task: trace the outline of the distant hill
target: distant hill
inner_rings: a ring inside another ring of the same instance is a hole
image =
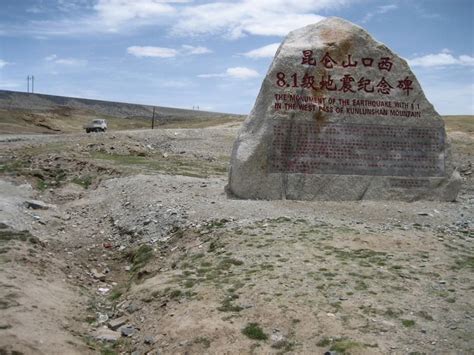
[[[98,114],[123,118],[151,118],[152,114],[153,106],[128,103],[116,102],[51,95],[26,93],[13,91],[0,90],[0,109],[16,109],[39,110],[49,110],[60,107],[64,107],[76,109],[92,111]],[[222,116],[222,113],[195,110],[183,109],[155,106],[156,113],[163,117],[190,117],[188,118],[207,116],[205,117]]]
[[[149,127],[152,118],[153,106],[118,102],[29,93],[4,90],[0,90],[0,133],[46,133],[79,131],[86,122],[94,118],[105,118],[111,121],[113,129],[132,129]],[[200,122],[205,121],[220,122],[241,120],[245,117],[241,115],[195,110],[183,109],[155,106],[155,118],[157,126],[184,123],[196,125]]]

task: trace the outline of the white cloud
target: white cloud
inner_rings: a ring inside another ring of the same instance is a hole
[[[226,73],[216,73],[214,74],[200,74],[196,77],[203,78],[208,78],[221,77],[225,77],[227,76]]]
[[[61,65],[70,66],[83,66],[87,64],[87,62],[86,60],[71,58],[61,58],[54,60],[54,63]]]
[[[186,54],[196,55],[212,53],[212,50],[209,49],[205,47],[201,46],[182,45],[183,53]]]
[[[398,7],[398,6],[394,4],[389,4],[391,5],[386,5],[378,6],[375,11],[371,12],[368,12],[362,20],[361,22],[363,23],[367,23],[369,21],[375,16],[384,14],[390,11],[396,10]]]
[[[212,50],[202,46],[182,45],[179,50],[171,48],[162,47],[144,46],[132,46],[127,48],[128,53],[140,58],[145,57],[170,58],[179,55],[200,55],[205,54],[212,53]]]
[[[274,35],[281,36],[285,35],[290,31],[308,24],[319,22],[325,17],[314,14],[315,11],[336,7],[348,3],[348,0],[302,0],[297,2],[289,0],[242,0],[234,3],[224,2],[218,2],[184,7],[179,14],[177,22],[172,27],[172,33],[180,35],[224,34],[226,37],[235,39],[249,34],[254,35]]]
[[[228,68],[225,73],[205,74],[201,74],[197,76],[200,78],[207,78],[222,77],[226,77],[243,80],[255,78],[260,76],[260,74],[256,71],[252,69],[244,67],[231,67],[233,68]]]
[[[277,50],[280,45],[280,43],[272,43],[274,44],[267,45],[250,51],[242,54],[247,57],[256,59],[259,58],[273,58]]]
[[[132,1],[128,0],[99,0],[97,4],[93,7],[97,11],[97,16],[107,28],[110,31],[116,31],[123,25],[131,21],[148,22],[154,22],[159,19],[161,15],[168,15],[175,14],[177,10],[170,4],[177,3],[185,3],[189,1],[185,0],[136,0]]]
[[[169,58],[174,57],[179,53],[175,49],[162,47],[142,46],[132,46],[127,48],[128,53],[140,58],[143,57],[148,57]]]
[[[435,54],[430,54],[422,56],[407,60],[411,66],[426,67],[439,67],[456,65],[467,66],[474,66],[474,57],[467,55],[461,55],[457,58],[450,53],[452,52],[447,49],[443,49],[441,53]]]
[[[27,32],[33,35],[75,35],[95,33],[128,33],[143,26],[156,26],[168,28],[170,33],[181,36],[189,36],[214,34],[235,39],[246,35],[279,36],[284,36],[290,31],[324,19],[318,12],[333,9],[364,0],[243,0],[230,1],[224,0],[204,3],[195,3],[190,0],[97,0],[97,4],[93,5],[80,2],[79,6],[86,11],[64,12],[65,17],[61,19],[36,21],[32,21],[26,26],[9,29],[21,33]],[[77,13],[89,13],[78,17]]]
[[[8,63],[8,62],[1,59],[0,60],[0,68],[2,68],[7,65],[11,63]]]
[[[53,55],[50,55],[44,58],[46,61],[52,61],[56,59],[57,57],[57,55],[55,54],[51,54]]]
[[[83,66],[87,64],[87,60],[72,58],[61,58],[56,55],[55,53],[44,58],[45,61],[53,63],[60,65],[69,66]]]
[[[247,79],[254,78],[259,76],[259,73],[255,70],[244,67],[235,67],[231,68],[227,68],[226,74],[230,77],[238,79]]]

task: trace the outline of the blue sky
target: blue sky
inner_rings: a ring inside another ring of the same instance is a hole
[[[35,75],[35,92],[42,93],[187,108],[197,106],[201,109],[246,114],[251,110],[276,48],[289,31],[331,16],[342,17],[365,28],[378,40],[409,61],[427,96],[440,114],[474,114],[474,0],[238,0],[234,1],[176,0],[0,0],[0,89],[26,91],[26,75]]]

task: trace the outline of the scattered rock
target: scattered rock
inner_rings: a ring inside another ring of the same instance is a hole
[[[103,295],[107,294],[110,290],[110,288],[104,287],[100,287],[99,289],[98,287],[98,292]]]
[[[125,325],[127,326],[122,326],[120,329],[122,336],[128,337],[134,335],[137,330],[136,328],[131,325]]]
[[[100,281],[105,281],[106,277],[107,276],[103,273],[98,272],[96,269],[92,269],[91,272],[91,273],[95,280],[96,279]]]
[[[116,332],[105,327],[104,327],[97,329],[93,336],[94,336],[94,338],[100,341],[112,342],[116,342],[120,339],[121,335],[119,332]]]
[[[121,326],[125,325],[128,320],[128,317],[124,316],[123,317],[117,318],[110,321],[108,325],[112,330],[116,330],[120,328]]]
[[[139,310],[140,310],[141,307],[136,303],[133,302],[131,303],[126,307],[126,311],[130,314],[131,314]]]
[[[97,322],[100,324],[102,324],[108,321],[109,318],[107,314],[99,313],[97,313]]]
[[[47,204],[41,201],[35,200],[28,200],[30,201],[25,201],[25,205],[28,209],[32,209],[37,210],[37,209],[46,210],[52,207],[54,207],[53,205]]]
[[[155,339],[153,336],[148,335],[144,337],[144,343],[150,345],[154,344],[156,340]]]

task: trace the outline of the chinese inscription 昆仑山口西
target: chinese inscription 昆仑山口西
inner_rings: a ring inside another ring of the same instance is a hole
[[[302,78],[298,78],[298,74],[294,73],[290,75],[290,79],[287,79],[287,75],[283,72],[276,73],[276,84],[280,87],[299,87],[317,90],[321,90],[350,92],[354,93],[362,90],[367,93],[377,92],[381,94],[389,95],[394,86],[388,82],[384,76],[377,81],[362,77],[357,80],[350,74],[345,74],[340,80],[341,84],[339,84],[331,78],[330,74],[323,76],[318,83],[314,75],[305,74]],[[403,90],[407,97],[412,89],[413,81],[406,77],[398,81],[396,88]],[[333,59],[327,51],[320,61],[321,65],[326,69],[332,69],[340,65]],[[301,64],[306,65],[317,66],[317,61],[313,56],[313,51],[304,49]],[[393,63],[389,57],[382,57],[377,61],[377,66],[380,71],[386,71],[390,73]],[[359,66],[359,61],[352,59],[352,54],[347,54],[347,60],[343,60],[340,66],[344,68],[355,67]],[[366,57],[361,59],[360,65],[366,67],[372,67],[376,61],[372,58]]]

